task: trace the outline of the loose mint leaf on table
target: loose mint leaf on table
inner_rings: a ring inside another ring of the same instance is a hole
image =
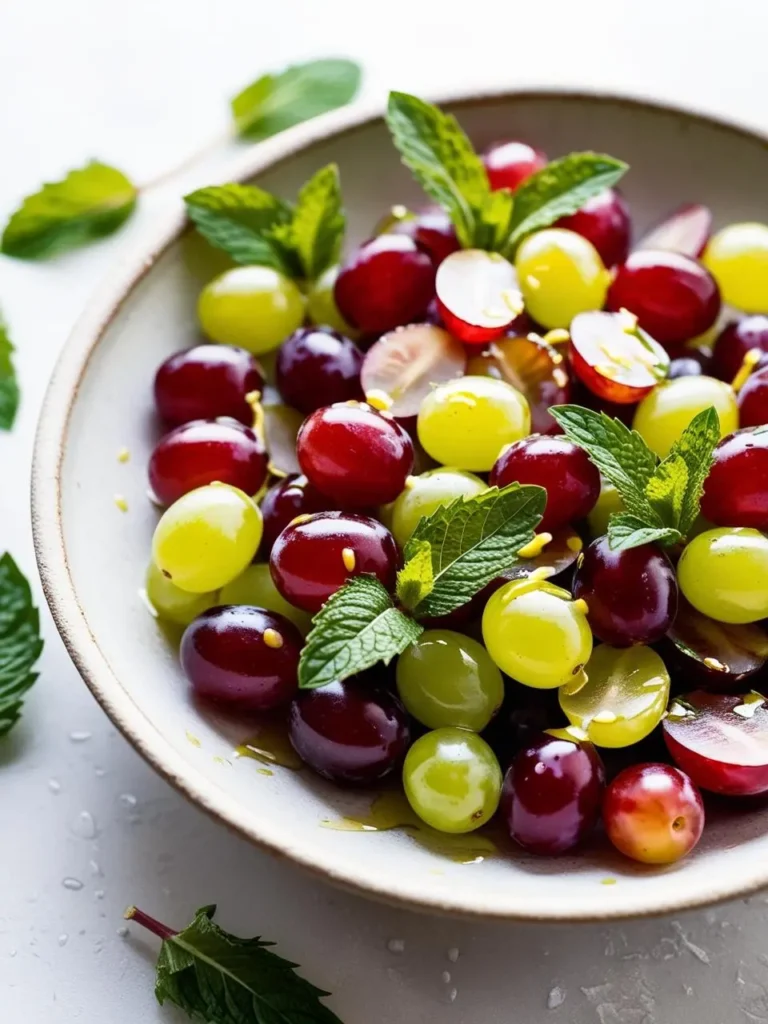
[[[296,965],[271,951],[272,944],[259,938],[243,939],[226,932],[213,922],[216,906],[200,908],[190,926],[177,933],[132,906],[124,916],[148,929],[163,940],[157,964],[155,992],[159,1004],[173,1003],[189,1015],[191,1019],[209,1024],[341,1024],[340,1019],[319,1000],[328,994],[296,974]]]
[[[29,584],[11,556],[6,553],[0,560],[0,737],[7,733],[20,717],[24,696],[38,678],[32,670],[42,651],[43,645],[39,632],[39,614],[33,603]]]
[[[472,498],[460,498],[420,521],[405,549],[406,565],[398,581],[398,596],[403,603],[413,598],[403,588],[403,574],[407,573],[412,559],[424,559],[425,544],[429,545],[432,575],[430,588],[411,609],[415,615],[433,617],[445,615],[464,604],[517,560],[517,552],[533,540],[535,528],[542,518],[546,501],[546,491],[541,487],[512,483],[503,488],[492,488]]]
[[[82,168],[72,171],[60,182],[45,184],[40,191],[24,199],[22,205],[11,217],[3,232],[0,248],[5,255],[30,259],[47,257],[113,233],[128,219],[134,210],[138,193],[131,181],[118,169],[97,161],[93,161]]]
[[[230,103],[237,133],[248,140],[262,140],[314,117],[347,104],[356,96],[361,80],[361,68],[356,62],[346,59],[321,59],[289,67],[280,73],[264,75],[241,91]]]
[[[413,643],[423,631],[423,627],[398,610],[383,585],[374,576],[362,575],[351,578],[331,596],[313,620],[313,626],[301,655],[299,667],[299,686],[304,689],[312,689],[356,674],[382,661],[386,664]]]
[[[0,429],[8,431],[12,428],[18,408],[20,394],[13,361],[14,347],[10,339],[6,326],[0,314]]]

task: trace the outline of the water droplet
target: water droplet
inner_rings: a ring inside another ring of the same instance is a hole
[[[555,1009],[562,1005],[565,1000],[566,996],[565,992],[558,986],[554,986],[550,991],[547,998],[547,1008],[551,1010]]]
[[[133,794],[127,793],[123,793],[118,798],[120,803],[124,806],[130,808],[136,807],[138,802],[137,798]]]
[[[63,947],[68,943],[68,935],[65,933],[63,933],[58,936],[58,946]]]
[[[30,904],[36,904],[39,898],[39,894],[36,892],[31,892],[26,898],[26,902]]]
[[[83,889],[83,882],[76,878],[72,877],[65,877],[62,881],[62,886],[67,889],[73,891],[79,891]]]
[[[17,951],[18,950],[14,949],[9,952],[10,959],[11,958],[15,958],[17,955]]]
[[[395,938],[388,940],[387,945],[388,952],[398,955],[403,953],[405,949],[405,943],[403,939]]]
[[[56,794],[60,793],[61,789],[61,785],[59,781],[54,778],[48,779],[48,787],[51,793]]]
[[[69,735],[70,741],[74,743],[84,743],[91,739],[92,734],[88,731],[72,731]]]
[[[105,896],[105,890],[99,889],[94,892],[94,896],[96,900],[103,900]]]
[[[451,973],[446,970],[442,972],[442,980],[444,984],[449,984],[451,981]]]
[[[460,952],[457,947],[453,947],[447,950],[447,957],[450,962],[455,963],[459,960]]]
[[[457,988],[454,987],[449,991],[448,996],[449,1001],[452,1003],[456,1001],[458,993]]]
[[[95,766],[94,771],[95,775],[100,778],[106,774],[106,770],[99,766]]]
[[[90,860],[89,865],[92,875],[96,877],[103,877],[104,873],[99,863],[94,860]]]
[[[72,824],[71,829],[74,834],[79,837],[85,839],[94,839],[98,834],[98,829],[94,818],[89,811],[81,811]]]
[[[125,926],[121,926],[123,927],[118,928],[116,933],[120,938],[125,939],[129,934],[129,929]]]

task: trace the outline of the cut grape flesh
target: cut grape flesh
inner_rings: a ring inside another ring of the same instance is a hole
[[[452,254],[439,265],[436,278],[436,292],[442,317],[448,330],[466,344],[481,344],[502,337],[515,318],[523,311],[523,300],[514,266],[498,254],[476,249],[465,249]]]
[[[701,256],[710,237],[712,226],[712,215],[709,207],[693,203],[681,206],[653,228],[644,236],[635,248],[646,250],[664,250],[676,252],[694,258]]]
[[[625,310],[615,313],[597,311],[582,313],[575,317],[570,328],[572,361],[574,370],[583,383],[598,397],[621,404],[639,403],[669,373],[670,359],[665,349],[638,326],[637,318]]]

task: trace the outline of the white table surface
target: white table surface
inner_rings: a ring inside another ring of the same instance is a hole
[[[305,975],[333,993],[332,1005],[346,1024],[391,1024],[395,1022],[667,1024],[768,1021],[768,927],[765,896],[673,919],[612,926],[555,927],[462,923],[391,910],[333,890],[266,856],[212,823],[153,774],[109,723],[78,678],[45,611],[42,677],[27,703],[23,722],[0,747],[0,1020],[5,1024],[178,1022],[180,1014],[156,1007],[152,991],[154,939],[121,931],[123,908],[131,902],[180,927],[198,905],[218,901],[225,926],[276,940],[282,953],[302,964]],[[485,83],[599,85],[685,101],[768,129],[766,39],[768,9],[758,0],[568,0],[549,3],[321,0],[8,0],[0,6],[0,220],[31,188],[94,155],[123,167],[139,181],[150,179],[226,127],[226,98],[261,71],[326,52],[356,56],[367,66],[365,95],[382,97],[391,85],[424,93]],[[149,198],[132,224],[116,238],[49,264],[28,264],[0,258],[0,299],[17,345],[24,404],[14,434],[0,436],[0,541],[35,578],[28,514],[29,464],[36,418],[52,362],[92,291],[162,205],[180,193],[182,181]],[[185,182],[204,183],[198,170]]]

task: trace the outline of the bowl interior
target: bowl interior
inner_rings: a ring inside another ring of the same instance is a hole
[[[132,286],[116,314],[101,331],[100,321],[115,297],[89,316],[69,346],[55,379],[41,426],[37,468],[37,535],[42,571],[51,603],[69,648],[102,703],[152,763],[199,803],[248,836],[330,878],[382,898],[458,913],[550,919],[609,917],[669,910],[730,895],[768,881],[768,809],[712,820],[695,855],[667,871],[648,871],[610,854],[602,845],[573,857],[537,860],[510,850],[467,865],[421,846],[405,831],[355,832],[322,827],[324,820],[366,814],[374,794],[349,794],[310,775],[233,756],[234,747],[253,731],[201,713],[190,700],[173,645],[138,597],[158,512],[147,499],[145,468],[159,429],[152,412],[151,383],[156,366],[172,352],[200,340],[194,311],[198,287],[215,272],[218,258],[190,234],[175,238],[147,273]],[[699,201],[712,206],[718,222],[768,219],[768,150],[759,139],[692,116],[615,99],[527,95],[457,104],[457,113],[478,147],[504,135],[527,138],[553,155],[590,147],[626,159],[632,167],[624,185],[638,233],[682,201]],[[289,197],[314,170],[333,159],[340,167],[352,241],[363,238],[392,202],[418,202],[421,194],[401,166],[381,121],[372,121],[315,142],[257,175],[257,183]],[[63,438],[64,452],[60,467],[60,533],[55,510],[57,453]],[[129,510],[124,514],[115,505],[115,495],[125,495]],[[131,459],[123,465],[116,456],[126,446]]]

